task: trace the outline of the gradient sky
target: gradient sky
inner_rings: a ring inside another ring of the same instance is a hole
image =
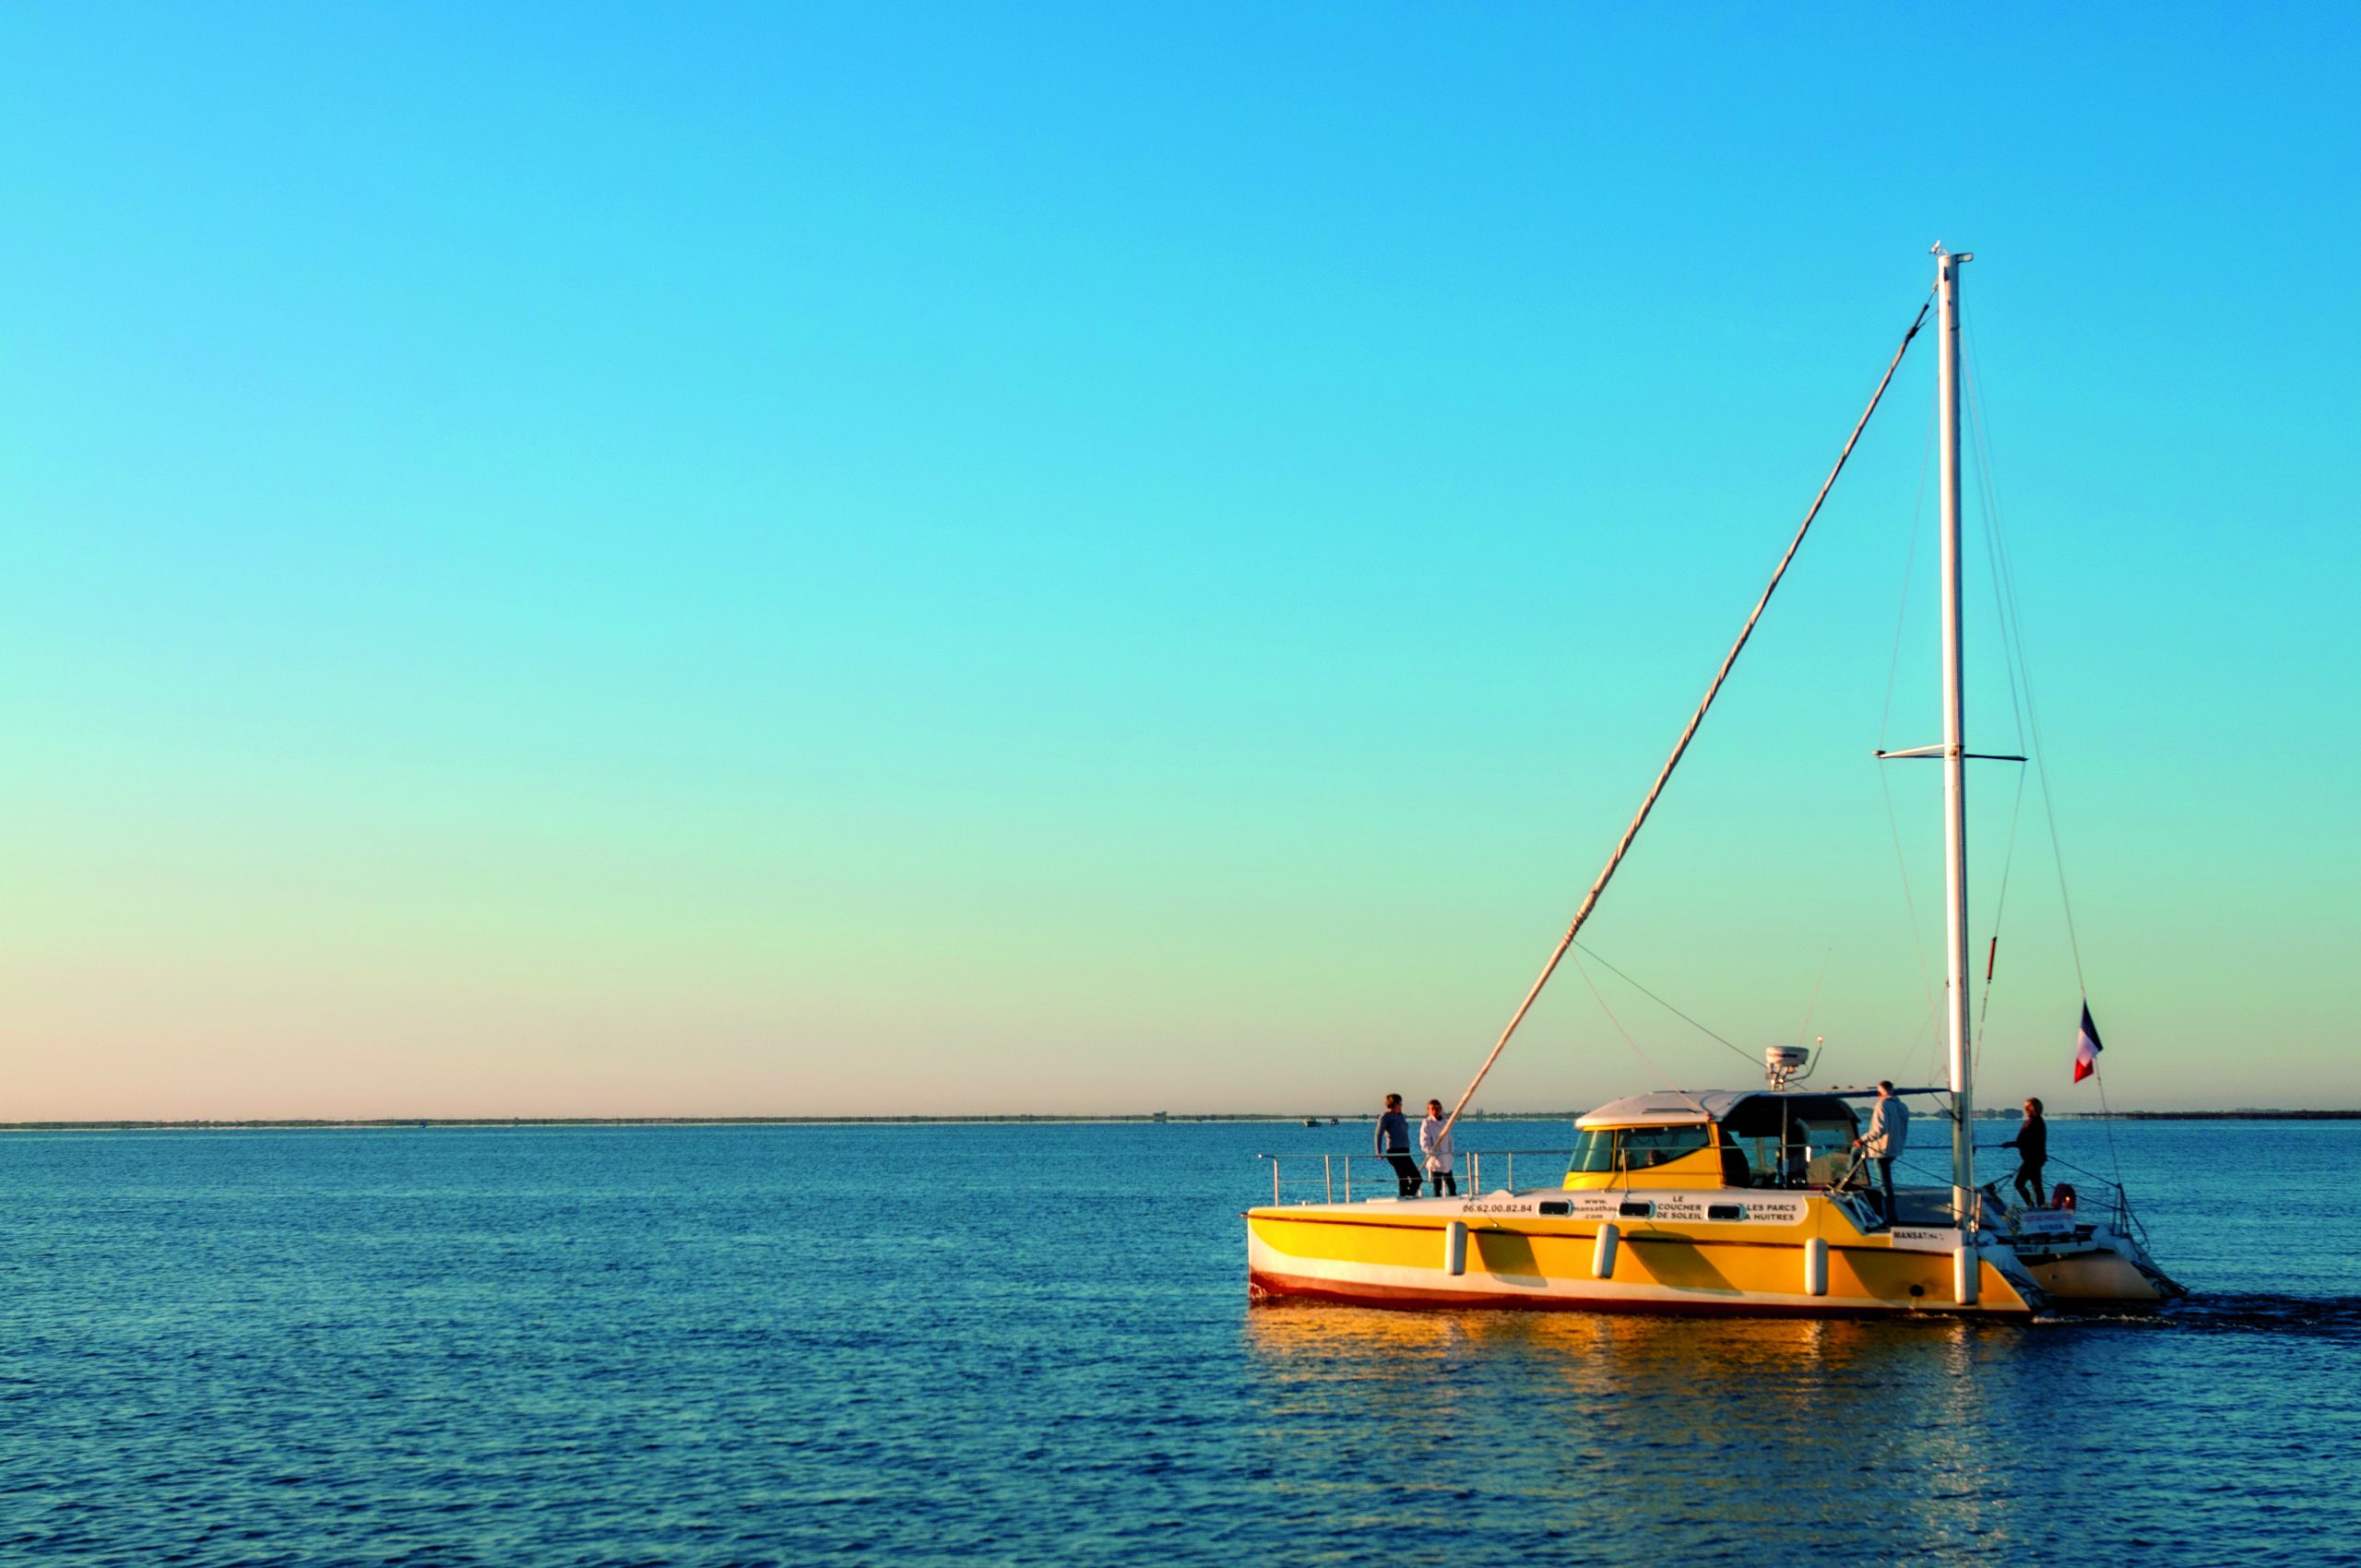
[[[0,30],[0,1118],[1351,1110],[1385,1089],[1450,1096],[1481,1059],[1654,773],[1931,280],[1930,241],[1973,249],[1967,315],[2087,976],[2117,1106],[2361,1104],[2355,707],[2355,15],[2348,7],[917,6],[8,6]],[[1873,749],[1918,524],[1889,744],[1937,739],[1923,474],[1933,361],[1917,352],[1586,941],[1742,1049],[1824,1034],[1835,1079],[1928,1070],[1928,1003]],[[2006,850],[2016,769],[1989,765],[1975,780],[1976,950],[2010,874],[1983,1095],[2094,1105],[2066,1082],[2077,994],[2037,802]],[[1751,1083],[1756,1070],[1593,966],[1613,1021],[1568,968],[1478,1103],[1572,1107],[1653,1084]],[[1976,742],[2013,749],[1982,527],[1970,540]],[[1940,931],[1934,768],[1903,764],[1891,784],[1924,936]]]

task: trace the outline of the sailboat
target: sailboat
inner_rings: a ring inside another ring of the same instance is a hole
[[[1945,1086],[1887,1087],[1896,1098],[1934,1097],[1952,1131],[1949,1188],[1901,1190],[1890,1203],[1863,1179],[1861,1106],[1877,1091],[1804,1088],[1810,1053],[1797,1046],[1768,1047],[1762,1087],[1730,1090],[1667,1090],[1620,1099],[1580,1117],[1571,1166],[1555,1187],[1352,1201],[1348,1167],[1346,1199],[1287,1203],[1275,1164],[1273,1203],[1246,1213],[1249,1289],[1258,1301],[1295,1298],[1394,1307],[1513,1307],[1611,1311],[1858,1315],[1935,1313],[2019,1319],[2059,1310],[2148,1310],[2184,1293],[2153,1262],[2118,1189],[2113,1202],[2011,1210],[1975,1181],[1966,841],[1966,746],[1961,544],[1959,287],[1967,255],[1937,247],[1932,307],[1923,306],[1704,697],[1560,942],[1444,1124],[1454,1125],[1589,918],[1700,727],[1931,308],[1937,318],[1940,456],[1942,742],[1880,757],[1933,759],[1942,764],[1949,1072]]]

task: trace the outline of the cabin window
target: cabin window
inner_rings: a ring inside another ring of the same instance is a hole
[[[1591,1174],[1647,1170],[1710,1146],[1712,1133],[1704,1124],[1628,1128],[1595,1128],[1580,1130],[1570,1170],[1572,1174]]]
[[[1646,1170],[1710,1146],[1711,1130],[1703,1124],[1623,1129],[1619,1135],[1619,1151],[1623,1156],[1622,1165],[1625,1170]]]
[[[1842,1100],[1831,1096],[1766,1094],[1749,1098],[1723,1121],[1722,1132],[1730,1147],[1744,1163],[1731,1159],[1732,1178],[1755,1186],[1827,1185],[1845,1164],[1857,1127],[1854,1113]]]
[[[1613,1170],[1614,1130],[1595,1128],[1579,1130],[1569,1173],[1592,1174],[1608,1172]]]

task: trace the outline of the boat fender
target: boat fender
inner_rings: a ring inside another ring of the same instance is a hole
[[[1808,1296],[1818,1298],[1828,1294],[1828,1268],[1829,1250],[1826,1239],[1815,1237],[1807,1240],[1803,1248],[1804,1290]]]
[[[1444,1270],[1448,1276],[1458,1277],[1465,1275],[1467,1245],[1467,1228],[1463,1220],[1451,1220],[1446,1226],[1444,1231]]]
[[[1979,1249],[1970,1241],[1962,1245],[1953,1252],[1955,1301],[1960,1305],[1970,1306],[1976,1304],[1979,1297],[1981,1257]]]
[[[1596,1235],[1593,1264],[1594,1277],[1603,1280],[1611,1279],[1618,1255],[1619,1238],[1619,1228],[1612,1222],[1601,1223]]]

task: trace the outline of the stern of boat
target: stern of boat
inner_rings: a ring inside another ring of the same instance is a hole
[[[2084,1182],[2108,1200],[2097,1213],[2047,1208],[2020,1209],[2001,1216],[1999,1232],[2023,1269],[2063,1312],[2147,1311],[2189,1296],[2189,1290],[2165,1274],[2149,1254],[2139,1228],[2118,1189],[2101,1183]],[[1993,1214],[1996,1196],[1987,1187],[1986,1214]]]

